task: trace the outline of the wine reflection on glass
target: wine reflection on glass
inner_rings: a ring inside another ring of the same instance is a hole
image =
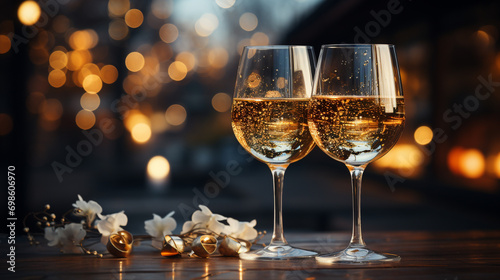
[[[320,149],[332,158],[345,164],[351,173],[352,191],[353,223],[351,241],[346,249],[338,252],[317,256],[316,261],[323,263],[363,264],[374,264],[401,260],[399,256],[393,254],[379,253],[367,248],[361,234],[361,183],[364,170],[369,163],[385,155],[397,142],[403,130],[405,121],[403,95],[394,45],[374,44],[364,44],[343,45],[323,45],[318,60],[308,118],[309,127],[314,140]]]
[[[240,258],[250,260],[260,260],[306,258],[316,256],[316,252],[301,249],[290,246],[285,239],[283,231],[282,206],[282,196],[285,171],[288,165],[305,157],[315,146],[307,124],[307,112],[312,89],[313,75],[315,63],[312,47],[304,46],[246,46],[243,51],[238,69],[231,114],[233,131],[238,141],[252,156],[268,165],[272,172],[274,192],[274,225],[273,234],[270,244],[261,250],[240,254]]]

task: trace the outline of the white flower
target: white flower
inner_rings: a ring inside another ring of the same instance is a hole
[[[229,225],[228,227],[229,229],[229,235],[236,238],[247,240],[252,240],[258,237],[258,233],[254,228],[257,223],[255,219],[250,222],[241,222],[237,220],[232,218],[228,218],[227,221]]]
[[[220,234],[225,231],[227,226],[220,222],[221,221],[226,220],[226,217],[218,214],[213,214],[209,209],[209,208],[203,205],[199,205],[200,210],[195,211],[192,216],[192,221],[186,221],[183,226],[181,234],[189,231],[196,227],[197,228],[206,228],[216,233],[216,234]]]
[[[102,213],[102,207],[96,202],[92,200],[88,202],[84,201],[80,195],[78,195],[79,200],[72,204],[77,209],[81,210],[80,212],[76,212],[75,215],[81,216],[85,216],[87,220],[87,224],[89,227],[94,220],[96,216],[97,215]]]
[[[174,229],[176,228],[177,224],[175,220],[171,216],[176,212],[172,211],[164,217],[162,219],[158,214],[153,214],[153,219],[145,221],[145,229],[148,234],[153,237],[152,245],[157,248],[161,248],[164,236],[171,234]]]
[[[124,210],[120,212],[108,215],[104,215],[98,214],[99,219],[97,222],[97,227],[98,231],[102,234],[101,241],[105,246],[108,241],[110,235],[122,230],[121,226],[125,226],[127,224],[128,220],[127,216],[124,214]]]
[[[55,227],[45,227],[45,238],[49,241],[48,245],[60,247],[63,253],[82,253],[81,248],[77,246],[84,238],[86,236],[86,232],[83,228],[82,224],[75,223],[66,224],[64,227],[53,228]]]

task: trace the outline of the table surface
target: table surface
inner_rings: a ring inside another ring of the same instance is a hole
[[[15,273],[9,272],[3,260],[1,279],[219,279],[385,279],[428,279],[451,280],[476,279],[500,279],[500,231],[468,231],[466,232],[388,232],[366,233],[364,238],[369,247],[378,251],[395,253],[401,256],[401,261],[395,264],[380,266],[340,265],[320,265],[313,259],[274,261],[247,261],[234,257],[215,256],[208,259],[192,258],[166,258],[161,256],[157,250],[145,244],[135,248],[131,256],[127,258],[115,258],[108,254],[101,258],[89,255],[62,254],[56,248],[45,245],[45,241],[39,238],[43,245],[31,246],[26,242],[22,242],[23,236],[17,237]],[[290,234],[286,236],[290,244],[303,248],[312,249],[322,253],[330,252],[341,249],[347,245],[350,233]],[[6,257],[7,244],[2,239],[2,259]]]

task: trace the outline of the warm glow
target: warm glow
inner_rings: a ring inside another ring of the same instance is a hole
[[[152,56],[148,56],[146,57],[145,58],[145,62],[144,66],[141,71],[144,75],[148,75],[152,76],[157,74],[158,73],[160,69],[160,65],[158,60],[156,57]]]
[[[141,75],[132,73],[128,75],[127,75],[123,82],[123,88],[125,92],[131,95],[137,94],[143,83],[143,79]]]
[[[484,173],[485,169],[485,159],[483,155],[479,150],[475,149],[468,149],[463,151],[463,152],[460,156],[458,164],[460,172],[463,176],[469,178],[473,179],[481,177]]]
[[[247,84],[250,88],[254,88],[260,85],[261,80],[261,76],[258,74],[254,72],[250,74],[247,79]]]
[[[160,133],[165,131],[167,130],[169,126],[167,122],[166,123],[165,114],[162,112],[155,112],[151,117],[150,119],[151,123],[151,127],[152,131],[156,133]]]
[[[421,145],[425,145],[429,144],[432,141],[433,137],[433,131],[427,126],[419,126],[414,133],[414,138],[417,143]]]
[[[145,123],[139,123],[132,127],[131,134],[133,140],[138,143],[144,143],[148,141],[150,139],[151,135],[151,129],[149,125]]]
[[[164,43],[163,41],[157,41],[153,46],[151,51],[152,55],[153,55],[161,62],[169,60],[173,55],[173,53],[172,49],[169,45]]]
[[[196,59],[194,55],[191,53],[186,51],[180,53],[176,56],[176,60],[182,62],[186,67],[187,71],[190,71],[195,67],[196,63]]]
[[[52,68],[56,69],[60,69],[65,68],[68,62],[68,58],[65,52],[61,51],[57,50],[59,51],[55,51],[50,55],[49,59],[49,63]]]
[[[137,110],[129,110],[124,120],[125,128],[126,126],[127,130],[132,131],[133,127],[135,127],[137,124],[142,123],[147,124],[149,127],[150,122],[149,120],[144,114]]]
[[[185,122],[187,115],[187,113],[184,107],[178,104],[174,104],[167,108],[165,115],[165,118],[168,123],[175,126],[183,124]]]
[[[229,59],[229,57],[228,53],[225,48],[220,47],[219,48],[215,48],[210,50],[208,54],[208,61],[211,66],[215,68],[223,68],[227,63]]]
[[[500,153],[498,153],[494,159],[493,164],[494,172],[497,178],[500,178]]]
[[[61,87],[65,84],[66,80],[66,73],[59,69],[55,69],[51,71],[48,76],[48,81],[51,86],[55,88],[57,88]]]
[[[132,52],[128,54],[125,60],[125,64],[128,70],[135,72],[139,71],[144,67],[145,61],[145,60],[142,54],[138,52]]]
[[[6,135],[10,133],[12,131],[13,125],[13,121],[10,115],[4,113],[0,113],[0,136]]]
[[[255,14],[251,13],[245,13],[240,17],[239,22],[240,26],[243,30],[248,31],[252,31],[256,28],[258,24],[258,20]]]
[[[171,10],[173,10],[173,0],[153,0],[152,4],[151,5],[151,11],[155,17],[159,18],[160,19],[165,19],[169,17],[171,13]]]
[[[60,101],[59,100],[54,98],[50,98],[42,102],[40,111],[42,115],[42,118],[49,121],[53,121],[57,120],[61,118],[63,113],[63,107]]]
[[[99,107],[100,103],[100,99],[98,95],[97,94],[85,93],[84,93],[81,98],[80,101],[81,107],[86,110],[90,111],[94,111],[95,110]]]
[[[179,81],[183,80],[186,76],[188,71],[186,65],[183,63],[179,61],[174,61],[168,68],[168,73],[171,79],[175,81]]]
[[[165,180],[170,172],[170,165],[166,158],[162,156],[153,156],[149,161],[147,165],[147,173],[150,178],[154,180]]]
[[[21,23],[25,25],[32,25],[36,23],[39,19],[41,14],[41,9],[38,3],[34,1],[25,1],[19,6],[18,13],[18,17]]]
[[[130,8],[130,4],[129,0],[109,0],[108,5],[108,10],[111,16],[118,16],[116,17],[123,16]]]
[[[102,88],[102,81],[98,75],[92,74],[85,77],[82,84],[84,90],[89,93],[98,93]]]
[[[77,51],[68,52],[67,54],[68,58],[68,62],[66,68],[67,66],[68,70],[75,71],[79,70],[82,66],[92,61],[92,57],[91,53],[87,50],[75,50]]]
[[[118,76],[118,71],[116,67],[112,65],[105,65],[100,69],[101,77],[102,81],[107,84],[111,84],[115,82],[117,80]]]
[[[122,40],[127,37],[129,30],[129,29],[127,25],[124,20],[120,19],[115,19],[109,24],[108,33],[111,38],[118,41],[118,40]]]
[[[75,121],[76,121],[77,126],[81,129],[87,130],[93,127],[96,121],[94,113],[90,111],[83,109],[77,113]]]
[[[166,43],[171,43],[175,41],[178,37],[179,33],[178,28],[173,24],[169,23],[162,25],[159,31],[159,35],[162,41]]]
[[[257,32],[253,34],[250,40],[250,45],[260,45],[260,46],[269,44],[269,38],[265,33],[259,32]]]
[[[144,17],[142,12],[140,10],[136,9],[130,9],[125,15],[125,22],[128,26],[132,28],[136,28],[140,26],[143,22]]]
[[[232,100],[230,96],[226,93],[220,92],[213,96],[212,101],[212,105],[215,110],[219,112],[226,112],[230,109],[232,104]]]
[[[86,77],[93,74],[99,76],[101,75],[100,70],[98,66],[96,64],[92,63],[86,63],[78,72],[78,84],[83,85],[83,83]]]
[[[413,172],[414,170],[422,165],[424,161],[424,157],[421,151],[417,146],[408,144],[397,144],[385,155],[373,163],[378,167],[387,168],[398,169],[407,172]]]
[[[11,46],[11,42],[9,37],[5,35],[0,34],[0,54],[2,54],[6,53],[10,50]]]
[[[233,6],[234,5],[236,0],[216,0],[216,4],[220,7],[226,9],[227,9]]]
[[[461,147],[455,147],[450,150],[448,154],[447,159],[448,166],[450,170],[451,171],[456,174],[460,174],[460,160],[462,153],[463,155],[464,149]]]
[[[97,33],[93,30],[91,29],[87,29],[89,30],[79,30],[72,33],[69,38],[69,43],[71,47],[75,50],[85,50],[90,49],[96,46],[98,42],[98,37]]]
[[[52,26],[55,32],[58,33],[65,33],[68,29],[70,26],[70,22],[69,18],[63,15],[57,15],[52,21]]]
[[[195,26],[195,30],[198,35],[202,37],[206,37],[212,34],[218,26],[219,22],[218,18],[214,14],[208,13],[206,13],[196,21]]]
[[[486,32],[482,30],[478,30],[475,34],[476,36],[476,40],[481,44],[484,46],[488,46],[490,44],[491,40],[490,35]]]

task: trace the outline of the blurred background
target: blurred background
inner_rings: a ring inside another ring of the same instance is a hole
[[[104,208],[103,215],[125,210],[129,218],[128,231],[144,234],[144,220],[173,211],[178,222],[177,233],[199,204],[207,205],[213,212],[241,220],[257,219],[257,229],[272,231],[272,180],[269,168],[243,151],[231,131],[230,112],[235,75],[240,53],[244,45],[291,44],[313,45],[317,55],[323,43],[390,43],[396,45],[405,96],[407,122],[403,136],[390,153],[368,167],[364,177],[362,201],[364,231],[393,230],[452,230],[500,228],[498,205],[500,190],[500,2],[482,1],[338,0],[145,0],[52,0],[48,1],[6,1],[0,11],[0,142],[2,169],[14,164],[16,170],[16,214],[19,219],[28,212],[41,210],[48,202],[57,214],[67,211],[80,193],[85,200],[95,200]],[[284,207],[285,232],[351,230],[351,192],[349,174],[345,166],[328,157],[317,148],[305,158],[289,167],[285,176]],[[6,192],[2,191],[0,198],[6,202]]]

